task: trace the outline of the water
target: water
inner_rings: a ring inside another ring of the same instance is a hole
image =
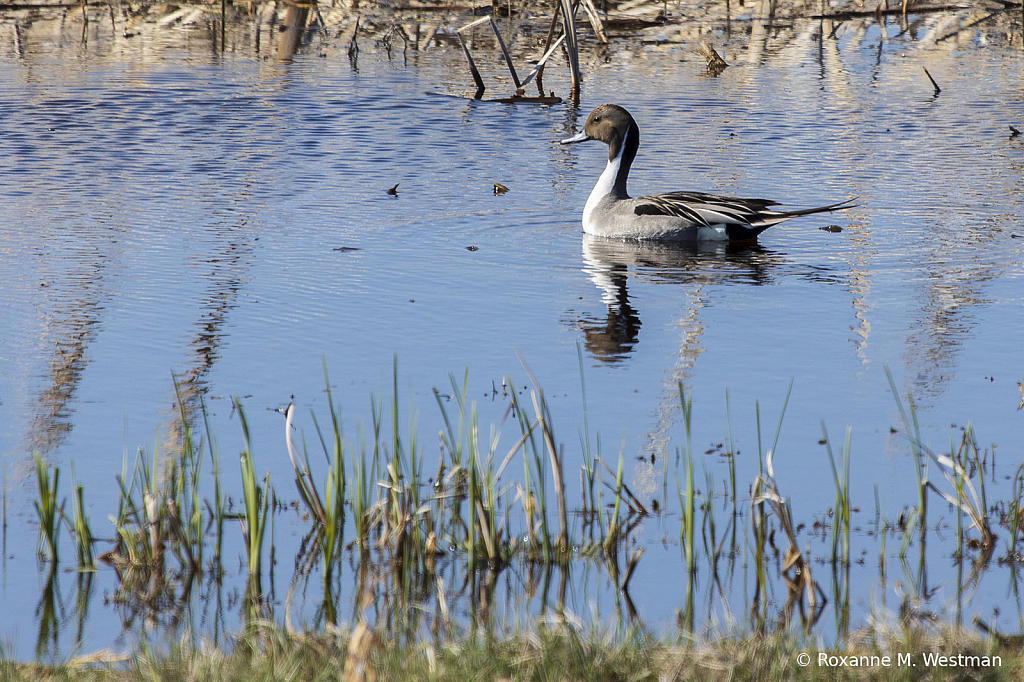
[[[988,453],[989,500],[1007,500],[1021,455],[1022,301],[1024,139],[1009,132],[1024,125],[1020,28],[1007,14],[947,36],[975,16],[919,15],[904,32],[897,21],[850,20],[824,41],[819,20],[781,21],[763,32],[760,22],[706,20],[730,69],[712,78],[674,25],[584,49],[581,106],[508,106],[450,97],[473,89],[460,49],[452,45],[393,54],[364,36],[355,69],[341,37],[312,35],[291,60],[272,59],[274,31],[232,27],[227,54],[212,51],[210,27],[143,27],[144,35],[114,38],[94,19],[87,46],[73,30],[11,14],[0,35],[0,445],[7,485],[0,632],[20,659],[35,656],[45,578],[36,561],[33,452],[62,469],[65,496],[72,465],[98,537],[112,537],[118,494],[114,479],[139,448],[166,447],[176,414],[172,371],[191,396],[205,395],[223,461],[225,488],[237,498],[241,430],[227,397],[240,395],[249,412],[256,463],[285,501],[294,498],[279,409],[294,400],[307,442],[316,441],[310,411],[326,420],[323,359],[348,433],[370,422],[369,395],[388,395],[396,355],[402,423],[414,408],[427,471],[436,469],[440,420],[432,389],[451,394],[449,375],[466,372],[484,425],[501,419],[503,376],[519,390],[530,384],[517,350],[545,389],[566,455],[567,487],[577,500],[583,408],[577,347],[583,347],[588,421],[612,467],[622,443],[629,485],[668,511],[638,530],[646,551],[630,586],[639,615],[655,631],[670,630],[685,599],[685,573],[679,558],[676,448],[684,443],[677,385],[693,397],[698,489],[707,469],[720,492],[728,473],[715,448],[733,428],[741,502],[758,471],[757,402],[767,451],[792,381],[773,469],[814,557],[827,556],[831,541],[810,534],[814,520],[826,522],[836,494],[821,439],[823,421],[834,443],[852,426],[851,496],[855,513],[853,621],[917,583],[897,570],[900,537],[888,539],[889,577],[879,577],[875,511],[893,522],[918,499],[912,461],[884,368],[889,367],[901,392],[912,390],[925,441],[938,452],[970,422]],[[582,237],[579,214],[606,157],[602,144],[559,146],[593,107],[608,100],[627,106],[641,126],[643,142],[630,179],[632,193],[684,189],[773,198],[795,209],[856,197],[857,208],[773,227],[751,249],[692,249],[600,242]],[[81,635],[83,651],[125,644],[139,626],[109,602],[117,578],[103,567],[87,610],[74,606],[75,575],[60,573],[60,635],[43,653],[69,652]],[[927,609],[952,615],[956,599],[955,514],[934,496],[928,522],[944,528],[930,543]],[[1006,631],[1020,630],[1023,610],[1006,593],[1017,569],[992,566],[963,605],[964,618],[980,614]],[[616,597],[601,569],[579,568],[574,575],[572,608],[586,619],[594,606],[606,617]],[[293,514],[277,521],[279,614],[295,548],[308,525]],[[475,49],[494,96],[507,94],[492,43],[480,32]],[[515,51],[522,65],[529,59],[542,22],[527,25]],[[544,87],[567,93],[565,67],[554,63]],[[307,596],[296,616],[312,623],[318,598]],[[1000,527],[996,556],[1007,555],[1009,531]],[[751,588],[749,574],[728,589],[736,596]],[[518,437],[506,427],[501,452]],[[935,486],[952,490],[932,465]],[[238,627],[237,608],[222,626]],[[936,95],[922,67],[941,85]]]

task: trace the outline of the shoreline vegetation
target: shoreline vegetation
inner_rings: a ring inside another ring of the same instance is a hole
[[[972,680],[996,682],[1022,679],[1024,669],[1020,639],[979,638],[951,628],[928,631],[918,628],[856,633],[843,647],[823,648],[810,639],[787,633],[758,633],[669,641],[644,637],[635,630],[622,637],[556,625],[503,637],[467,637],[444,643],[425,641],[412,644],[383,640],[360,623],[350,630],[333,628],[315,633],[290,633],[271,624],[255,622],[226,648],[175,642],[159,651],[147,647],[127,657],[103,652],[52,665],[26,664],[0,659],[0,681],[13,682],[24,680],[140,680],[339,680],[346,682],[417,680],[472,682],[500,682],[526,680],[618,682],[646,680],[708,682],[793,680],[797,681],[926,680],[936,682]]]
[[[240,455],[241,493],[233,498],[222,486],[220,458],[201,391],[174,381],[178,409],[170,443],[123,464],[113,540],[95,537],[86,509],[87,490],[73,482],[70,505],[61,486],[61,470],[36,457],[40,579],[48,575],[38,609],[37,660],[60,659],[57,583],[62,543],[74,546],[80,639],[96,573],[104,564],[116,574],[117,589],[111,597],[128,629],[142,627],[142,645],[128,659],[103,653],[40,669],[9,661],[0,645],[5,680],[38,674],[74,679],[103,674],[118,679],[234,679],[246,669],[274,678],[285,660],[289,671],[320,665],[306,680],[355,662],[387,679],[918,679],[925,668],[935,678],[1019,679],[1024,636],[999,633],[975,616],[973,635],[962,621],[962,599],[975,589],[996,555],[1015,583],[1024,528],[1024,464],[1014,474],[1011,499],[990,502],[985,480],[994,464],[966,426],[945,454],[932,452],[922,441],[912,394],[901,395],[889,376],[917,479],[917,503],[890,520],[877,511],[867,533],[879,542],[878,573],[886,586],[887,540],[900,548],[898,560],[907,580],[898,613],[888,613],[884,598],[863,623],[851,623],[851,564],[863,561],[851,554],[850,430],[835,444],[822,424],[822,440],[834,475],[835,503],[809,531],[793,519],[788,498],[773,475],[788,394],[773,433],[762,433],[760,405],[756,407],[759,471],[751,484],[737,481],[727,397],[727,437],[720,447],[730,478],[718,483],[706,467],[699,485],[691,434],[693,401],[679,385],[680,435],[672,486],[667,456],[650,465],[661,470],[662,490],[649,501],[641,501],[624,479],[625,448],[608,460],[587,419],[583,349],[578,347],[583,405],[579,472],[565,473],[565,447],[556,437],[544,392],[524,362],[532,388],[506,378],[500,390],[505,415],[485,440],[469,390],[469,373],[434,394],[444,424],[439,462],[427,457],[413,413],[403,426],[396,357],[390,396],[371,396],[371,423],[344,434],[324,360],[327,415],[311,414],[315,434],[296,433],[293,404],[286,407],[284,444],[293,471],[298,500],[285,503],[255,456],[245,407],[233,398],[245,445]],[[676,537],[681,565],[673,580],[687,584],[673,635],[648,631],[632,603],[629,584],[648,542],[635,537],[642,520],[656,517]],[[224,542],[237,543],[235,522],[241,527],[243,597],[234,601],[247,630],[234,640],[221,615],[221,640],[203,645],[207,632],[193,629],[195,592],[219,595],[233,559]],[[567,608],[567,585],[594,565],[615,590],[617,622],[588,625]],[[268,560],[273,584],[275,518],[292,511],[307,524],[286,600],[267,593],[263,579]],[[956,616],[939,618],[927,610],[927,541],[950,543],[958,569]],[[515,588],[525,600],[541,594],[541,607],[511,621],[499,608],[498,581],[509,572],[527,580]],[[291,623],[293,596],[319,584],[323,598],[312,620],[298,628]],[[801,532],[830,540],[830,556],[813,556]],[[944,529],[928,522],[929,502],[956,516]],[[744,584],[742,604],[721,588],[735,578]],[[578,479],[579,504],[570,508],[566,487]],[[352,602],[348,617],[340,615],[344,592]],[[155,641],[182,641],[164,650],[150,648]],[[499,444],[505,430],[513,431],[511,446]],[[323,463],[311,462],[310,449],[322,451]],[[919,561],[906,561],[913,545],[920,549]],[[346,672],[346,681],[376,678]],[[725,618],[710,605],[721,600]],[[801,652],[810,664],[793,663]]]
[[[13,29],[11,37],[16,54],[22,58],[34,49],[45,51],[49,41],[76,41],[85,46],[118,45],[121,55],[133,52],[129,46],[160,45],[170,32],[188,29],[209,42],[212,53],[241,53],[285,63],[307,49],[321,57],[345,54],[356,71],[361,49],[385,53],[388,60],[403,60],[430,50],[453,48],[465,54],[464,92],[443,92],[482,101],[488,85],[477,64],[486,59],[489,77],[498,94],[486,101],[526,104],[556,104],[564,98],[578,104],[585,74],[606,60],[609,46],[678,45],[686,47],[687,60],[707,60],[707,74],[716,77],[734,60],[749,61],[768,51],[771,31],[780,42],[795,20],[819,21],[819,39],[836,40],[848,30],[859,36],[878,23],[884,37],[888,20],[915,36],[931,24],[928,16],[944,16],[937,31],[928,31],[925,40],[936,45],[970,40],[984,32],[987,44],[995,40],[1024,45],[1024,3],[1013,0],[996,0],[974,6],[940,0],[906,0],[869,6],[859,0],[727,0],[723,3],[667,2],[660,0],[549,0],[545,2],[504,0],[402,0],[392,3],[343,0],[324,2],[293,2],[289,0],[181,2],[86,0],[0,0],[0,15]],[[559,97],[544,81],[545,67],[556,60],[568,67],[568,82],[558,79]],[[926,69],[924,74],[937,93],[942,90]],[[515,64],[533,69],[522,78]],[[728,62],[716,49],[732,49]]]

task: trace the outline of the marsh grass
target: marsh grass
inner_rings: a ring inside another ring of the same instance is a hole
[[[1014,475],[1011,498],[1009,502],[1008,529],[1010,533],[1010,557],[1017,557],[1017,549],[1018,537],[1024,528],[1022,524],[1024,520],[1024,464],[1020,464]]]
[[[927,451],[929,456],[940,468],[943,475],[955,491],[955,495],[937,489],[934,485],[929,483],[929,487],[949,503],[957,512],[957,530],[958,546],[961,553],[965,543],[962,522],[963,515],[967,515],[971,522],[971,528],[977,529],[981,536],[980,543],[983,548],[992,548],[995,538],[989,522],[989,513],[985,485],[984,467],[972,428],[969,426],[964,430],[958,447],[951,441],[949,456],[940,455]],[[971,479],[976,475],[978,483],[977,488]]]
[[[6,458],[0,458],[0,467],[2,467],[2,473],[0,473],[0,496],[2,496],[2,500],[0,500],[0,537],[0,552],[2,552],[0,560],[0,565],[6,568],[7,547],[8,511],[7,486],[7,467]]]
[[[625,442],[623,437],[623,442],[619,457],[617,469],[615,476],[615,485],[613,489],[614,497],[614,501],[608,522],[608,526],[603,545],[606,553],[611,553],[616,544],[619,540],[620,532],[620,513],[622,505],[623,483],[624,459]]]
[[[847,428],[845,441],[840,451],[840,467],[836,466],[836,460],[824,421],[822,425],[823,439],[830,464],[836,491],[836,497],[833,509],[832,546],[832,562],[836,563],[839,559],[839,543],[842,538],[842,562],[847,565],[850,561],[850,537],[851,509],[849,483],[850,479],[850,459],[852,428]]]
[[[922,446],[922,442],[913,395],[909,390],[907,394],[907,402],[909,406],[909,416],[904,406],[894,380],[887,365],[885,369],[888,382],[897,405],[901,420],[910,445],[918,493],[918,503],[916,519],[923,542],[927,529],[928,458]]]
[[[91,571],[95,569],[95,561],[93,555],[92,546],[95,541],[91,533],[90,523],[85,511],[84,494],[84,487],[73,482],[74,493],[73,502],[73,520],[70,525],[77,555],[79,570]]]
[[[169,431],[175,435],[176,446],[164,447],[158,430],[151,457],[142,448],[137,451],[131,469],[126,448],[121,474],[116,477],[119,493],[117,513],[109,517],[116,533],[112,548],[96,557],[116,570],[119,585],[114,596],[115,603],[127,605],[132,613],[138,611],[155,618],[172,603],[169,613],[176,613],[187,599],[196,578],[203,571],[204,551],[209,542],[213,547],[212,575],[219,575],[223,530],[225,500],[221,487],[216,442],[212,434],[202,397],[197,398],[198,416],[194,419],[177,378],[172,376],[178,407],[178,420]],[[76,542],[80,570],[89,570],[91,545],[96,543],[84,514],[84,502],[76,501],[75,518],[72,534]],[[203,460],[206,447],[210,449],[213,499],[204,490]],[[196,425],[204,429],[205,437],[197,437]],[[167,562],[168,553],[176,559],[176,567]],[[84,490],[75,492],[79,500],[84,500]]]
[[[238,413],[243,433],[245,448],[240,455],[244,514],[240,520],[242,524],[243,541],[248,561],[249,585],[258,584],[261,576],[263,544],[270,502],[270,474],[265,475],[263,488],[258,484],[253,461],[250,434],[243,407],[237,398],[233,398],[233,404]]]
[[[255,622],[227,648],[173,642],[164,652],[144,647],[128,658],[111,654],[82,658],[51,666],[15,663],[0,656],[0,678],[8,681],[43,680],[134,682],[181,679],[210,681],[291,679],[302,680],[341,679],[345,682],[367,682],[371,680],[430,680],[434,682],[494,682],[498,680],[592,680],[597,682],[635,680],[666,682],[836,681],[928,679],[933,682],[953,682],[967,679],[994,682],[1019,680],[1024,673],[1024,665],[1017,649],[994,638],[973,637],[955,629],[898,629],[855,633],[848,645],[830,648],[785,632],[715,635],[678,642],[655,639],[633,629],[617,635],[594,626],[580,630],[562,626],[541,626],[503,637],[463,637],[442,646],[427,640],[411,645],[381,638],[360,625],[323,632],[288,633],[269,624]],[[966,665],[924,668],[924,654],[950,655],[950,651],[976,657],[999,657],[999,667],[977,668]],[[865,667],[818,667],[818,655],[852,657],[869,664]],[[882,655],[895,659],[895,652],[908,654],[915,666],[879,665]],[[796,657],[801,653],[809,655],[813,664],[800,667]]]
[[[288,598],[303,590],[318,561],[323,569],[323,599],[315,623],[337,625],[343,556],[353,568],[352,623],[372,608],[375,633],[419,646],[428,630],[437,642],[457,639],[467,631],[495,635],[497,586],[504,581],[510,601],[540,599],[542,613],[572,620],[566,601],[571,581],[594,571],[611,579],[619,630],[644,629],[629,594],[629,583],[640,567],[645,548],[633,532],[650,513],[627,484],[625,442],[614,471],[602,458],[599,432],[592,452],[587,419],[579,438],[582,452],[580,507],[570,513],[561,468],[566,455],[555,437],[550,407],[531,372],[532,389],[505,377],[501,386],[523,388],[501,393],[506,405],[500,421],[483,430],[476,403],[469,400],[469,374],[450,377],[451,393],[433,392],[444,422],[436,467],[427,462],[415,412],[399,402],[397,362],[386,394],[371,398],[370,425],[355,424],[356,439],[346,439],[324,365],[328,420],[310,416],[325,459],[310,456],[292,404],[285,411],[285,447],[290,463],[308,531],[301,543]],[[233,398],[245,445],[240,454],[243,512],[227,514],[215,442],[202,399],[189,403],[175,384],[181,423],[170,446],[162,446],[159,432],[151,455],[139,449],[130,468],[127,453],[120,477],[115,546],[99,558],[117,570],[115,603],[140,605],[150,619],[169,607],[185,611],[193,579],[219,587],[223,520],[240,520],[248,580],[246,622],[273,615],[274,522],[285,508],[278,504],[268,476],[258,481],[247,415],[240,401]],[[678,384],[682,431],[677,460],[678,513],[651,505],[666,536],[678,536],[687,599],[677,621],[684,637],[697,638],[708,623],[697,624],[698,589],[706,593],[707,613],[713,617],[717,597],[730,614],[734,572],[741,565],[747,623],[763,635],[798,621],[809,634],[824,613],[829,579],[819,583],[812,574],[812,562],[828,563],[798,545],[799,529],[783,482],[774,477],[790,384],[771,442],[762,436],[760,403],[755,403],[759,458],[746,509],[740,508],[729,398],[726,393],[728,425],[723,442],[706,452],[726,456],[729,478],[717,493],[714,473],[706,466],[698,484],[692,437],[694,403]],[[945,455],[935,455],[920,441],[911,446],[943,472],[953,492],[933,487],[919,457],[914,462],[921,480],[971,521],[971,530],[993,533],[983,476],[988,462],[969,427]],[[822,425],[836,492],[832,521],[821,533],[831,533],[831,602],[835,609],[836,641],[850,640],[851,431],[836,454]],[[75,484],[72,522],[58,505],[58,473],[38,460],[40,548],[58,545],[62,518],[75,542],[79,568],[89,570],[94,539],[85,515],[84,491]],[[880,575],[885,586],[885,540],[902,532],[900,559],[906,578],[906,610],[913,612],[928,593],[923,542],[916,570],[905,559],[921,522],[919,505],[905,511],[898,522],[883,522],[876,489],[876,533],[881,536]],[[1007,561],[1013,562],[1024,509],[1024,465],[1013,481],[1014,498],[1003,505],[1002,524],[1011,529]],[[41,642],[48,641],[58,620],[54,580],[41,602]],[[981,555],[965,581],[962,568],[957,580],[957,599],[984,571],[990,554]],[[209,447],[214,500],[203,497],[202,464]],[[262,558],[269,538],[271,597],[261,594]],[[206,543],[215,543],[214,561],[202,566]],[[720,524],[715,507],[721,496],[728,521]],[[753,598],[748,600],[746,568],[753,573]],[[917,421],[913,405],[903,414],[908,425]],[[343,544],[347,526],[356,530],[350,545]],[[661,474],[668,479],[668,458],[662,455]],[[509,480],[521,462],[523,478]],[[523,629],[519,621],[503,635]]]
[[[60,472],[59,468],[54,467],[52,479],[50,473],[51,468],[37,453],[34,457],[38,490],[38,499],[34,501],[39,527],[38,553],[53,563],[57,564],[58,558],[59,541],[58,534],[60,517],[63,513],[63,504],[58,502],[58,493]]]
[[[344,542],[346,477],[345,456],[346,443],[341,428],[341,416],[334,406],[327,367],[324,361],[324,377],[332,434],[331,445],[327,443],[315,413],[311,415],[327,466],[327,471],[324,481],[324,492],[322,498],[313,478],[306,443],[303,437],[303,460],[298,459],[293,439],[294,403],[289,404],[285,411],[285,437],[288,454],[294,470],[296,487],[300,497],[312,519],[323,563],[325,581],[329,582],[340,554],[340,549]]]
[[[692,399],[685,395],[682,384],[678,384],[678,390],[685,431],[685,446],[682,450],[677,452],[677,459],[681,461],[684,471],[684,483],[682,489],[677,478],[676,483],[681,510],[680,541],[683,549],[684,559],[689,573],[693,574],[696,570],[695,531],[696,503],[696,492],[694,478],[694,463],[692,445]]]
[[[591,532],[589,539],[593,541],[592,529],[593,525],[590,521],[598,517],[600,511],[595,497],[596,459],[600,459],[600,434],[596,433],[596,454],[591,448],[589,417],[587,405],[585,373],[583,351],[582,344],[577,340],[577,352],[580,372],[581,398],[583,409],[583,428],[580,436],[583,461],[581,468],[581,511]]]
[[[908,437],[914,461],[919,493],[919,506],[915,517],[921,530],[921,539],[924,544],[928,488],[956,509],[957,554],[962,555],[965,544],[977,543],[988,558],[994,545],[995,537],[989,518],[990,510],[986,494],[985,479],[986,464],[978,447],[973,429],[969,424],[963,431],[958,445],[951,435],[948,455],[938,455],[922,443],[913,395],[908,392],[909,417],[898,394],[890,372],[885,369]],[[941,490],[928,479],[928,461],[934,462],[952,488],[952,493]],[[979,531],[980,539],[967,540],[962,521],[965,514],[970,521],[970,527]],[[1011,508],[1015,519],[1020,515],[1020,493],[1015,484]],[[1016,525],[1014,521],[1010,546],[1011,557],[1015,553]],[[909,540],[905,538],[901,556],[905,553]],[[973,484],[976,477],[978,485]]]

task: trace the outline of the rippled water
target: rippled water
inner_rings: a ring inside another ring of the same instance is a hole
[[[325,359],[347,429],[370,421],[369,394],[386,394],[397,354],[401,411],[415,407],[429,470],[441,421],[432,391],[467,369],[483,423],[500,420],[502,377],[527,385],[517,348],[547,392],[575,492],[583,417],[577,345],[583,347],[588,421],[610,462],[623,444],[631,485],[678,514],[672,471],[664,489],[661,465],[683,441],[677,383],[694,399],[693,443],[698,454],[723,441],[731,423],[742,490],[758,473],[755,400],[769,439],[793,382],[773,469],[798,521],[825,520],[836,494],[820,438],[823,420],[835,442],[852,426],[851,497],[866,530],[877,511],[892,520],[917,500],[908,446],[883,369],[889,367],[901,391],[912,390],[926,442],[939,451],[970,422],[990,455],[990,499],[1008,500],[1024,424],[1017,382],[1024,381],[1024,136],[1011,136],[1010,127],[1024,128],[1020,22],[960,31],[940,14],[914,17],[911,30],[866,19],[834,25],[821,21],[735,22],[715,42],[732,66],[716,78],[673,32],[585,47],[581,106],[508,106],[447,96],[471,89],[461,50],[451,46],[392,55],[365,38],[355,69],[342,39],[315,37],[290,60],[267,59],[242,37],[228,54],[213,53],[201,27],[181,28],[161,42],[77,40],[0,24],[0,445],[7,484],[0,636],[13,638],[16,655],[31,658],[37,625],[33,452],[82,483],[97,535],[110,536],[123,457],[163,442],[174,418],[172,372],[208,401],[231,490],[242,436],[227,397],[242,396],[253,427],[257,470],[270,472],[281,497],[292,495],[281,417],[270,411],[296,401],[306,436],[314,439],[309,410],[326,413],[321,360]],[[555,145],[576,130],[592,107],[608,100],[629,108],[644,137],[630,180],[633,193],[679,189],[771,198],[797,209],[856,197],[857,207],[840,214],[798,219],[769,230],[749,249],[685,249],[584,239],[579,214],[606,157],[603,145]],[[640,617],[657,630],[673,624],[685,581],[679,557],[677,517],[665,516],[641,531],[648,551],[632,581]],[[856,549],[866,561],[854,566],[855,612],[861,616],[901,588],[878,574],[879,544],[860,532]],[[1023,609],[1007,601],[1008,568],[992,569],[964,608],[1015,632]],[[933,542],[927,608],[943,612],[956,596],[954,545]],[[96,596],[85,629],[85,651],[119,642],[120,615]],[[65,576],[61,650],[73,647],[72,576]],[[952,533],[953,511],[934,497],[930,520]],[[721,457],[697,455],[720,487],[727,474]],[[544,86],[566,93],[565,68],[554,63]],[[293,547],[305,526],[283,519],[277,532]],[[499,67],[486,41],[477,47],[491,83]],[[579,614],[612,597],[580,596]],[[815,554],[825,555],[827,541],[804,536]],[[941,85],[936,95],[922,67]]]

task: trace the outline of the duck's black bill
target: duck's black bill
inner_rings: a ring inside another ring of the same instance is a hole
[[[582,131],[572,137],[568,138],[559,141],[559,143],[564,145],[569,144],[583,142],[594,139],[587,135],[585,131]]]

